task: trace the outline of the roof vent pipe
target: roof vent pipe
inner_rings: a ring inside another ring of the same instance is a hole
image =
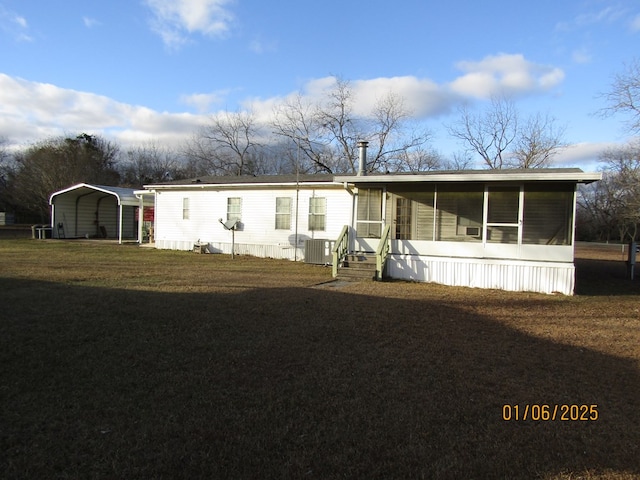
[[[359,141],[357,144],[359,151],[359,163],[357,176],[366,176],[366,152],[368,144],[368,141]]]

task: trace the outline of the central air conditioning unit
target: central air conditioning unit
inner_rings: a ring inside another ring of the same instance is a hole
[[[321,239],[313,239],[311,240],[306,240],[305,243],[304,262],[312,264],[325,265],[332,263],[332,251],[335,244],[335,240]]]

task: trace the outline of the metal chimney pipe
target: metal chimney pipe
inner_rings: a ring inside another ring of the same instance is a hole
[[[357,144],[359,151],[359,163],[357,176],[366,176],[366,161],[367,163],[366,152],[369,141],[359,141]]]

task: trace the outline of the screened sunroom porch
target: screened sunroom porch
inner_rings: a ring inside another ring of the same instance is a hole
[[[470,172],[431,173],[418,175],[389,175],[337,177],[353,194],[353,219],[350,229],[349,248],[354,252],[375,252],[384,240],[380,238],[389,225],[389,255],[385,276],[457,285],[532,291],[572,293],[574,281],[573,253],[577,184],[598,180],[601,174],[587,174],[578,169],[550,169],[544,170],[474,171]]]
[[[440,256],[469,256],[481,258],[507,258],[536,260],[573,261],[573,231],[575,184],[567,183],[540,184],[524,183],[512,185],[474,183],[470,184],[447,184],[435,183],[423,185],[421,191],[415,191],[415,185],[360,186],[355,194],[356,212],[354,250],[375,251],[385,224],[391,225],[391,252],[396,253],[419,253]]]

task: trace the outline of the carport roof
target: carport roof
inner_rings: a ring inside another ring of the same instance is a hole
[[[53,206],[54,198],[60,195],[73,192],[75,197],[78,197],[99,192],[116,197],[119,205],[134,206],[138,206],[140,203],[140,199],[136,197],[134,189],[119,187],[85,184],[87,183],[81,183],[53,193],[52,193],[49,200],[49,204]],[[145,204],[149,203],[149,200],[144,200]]]

